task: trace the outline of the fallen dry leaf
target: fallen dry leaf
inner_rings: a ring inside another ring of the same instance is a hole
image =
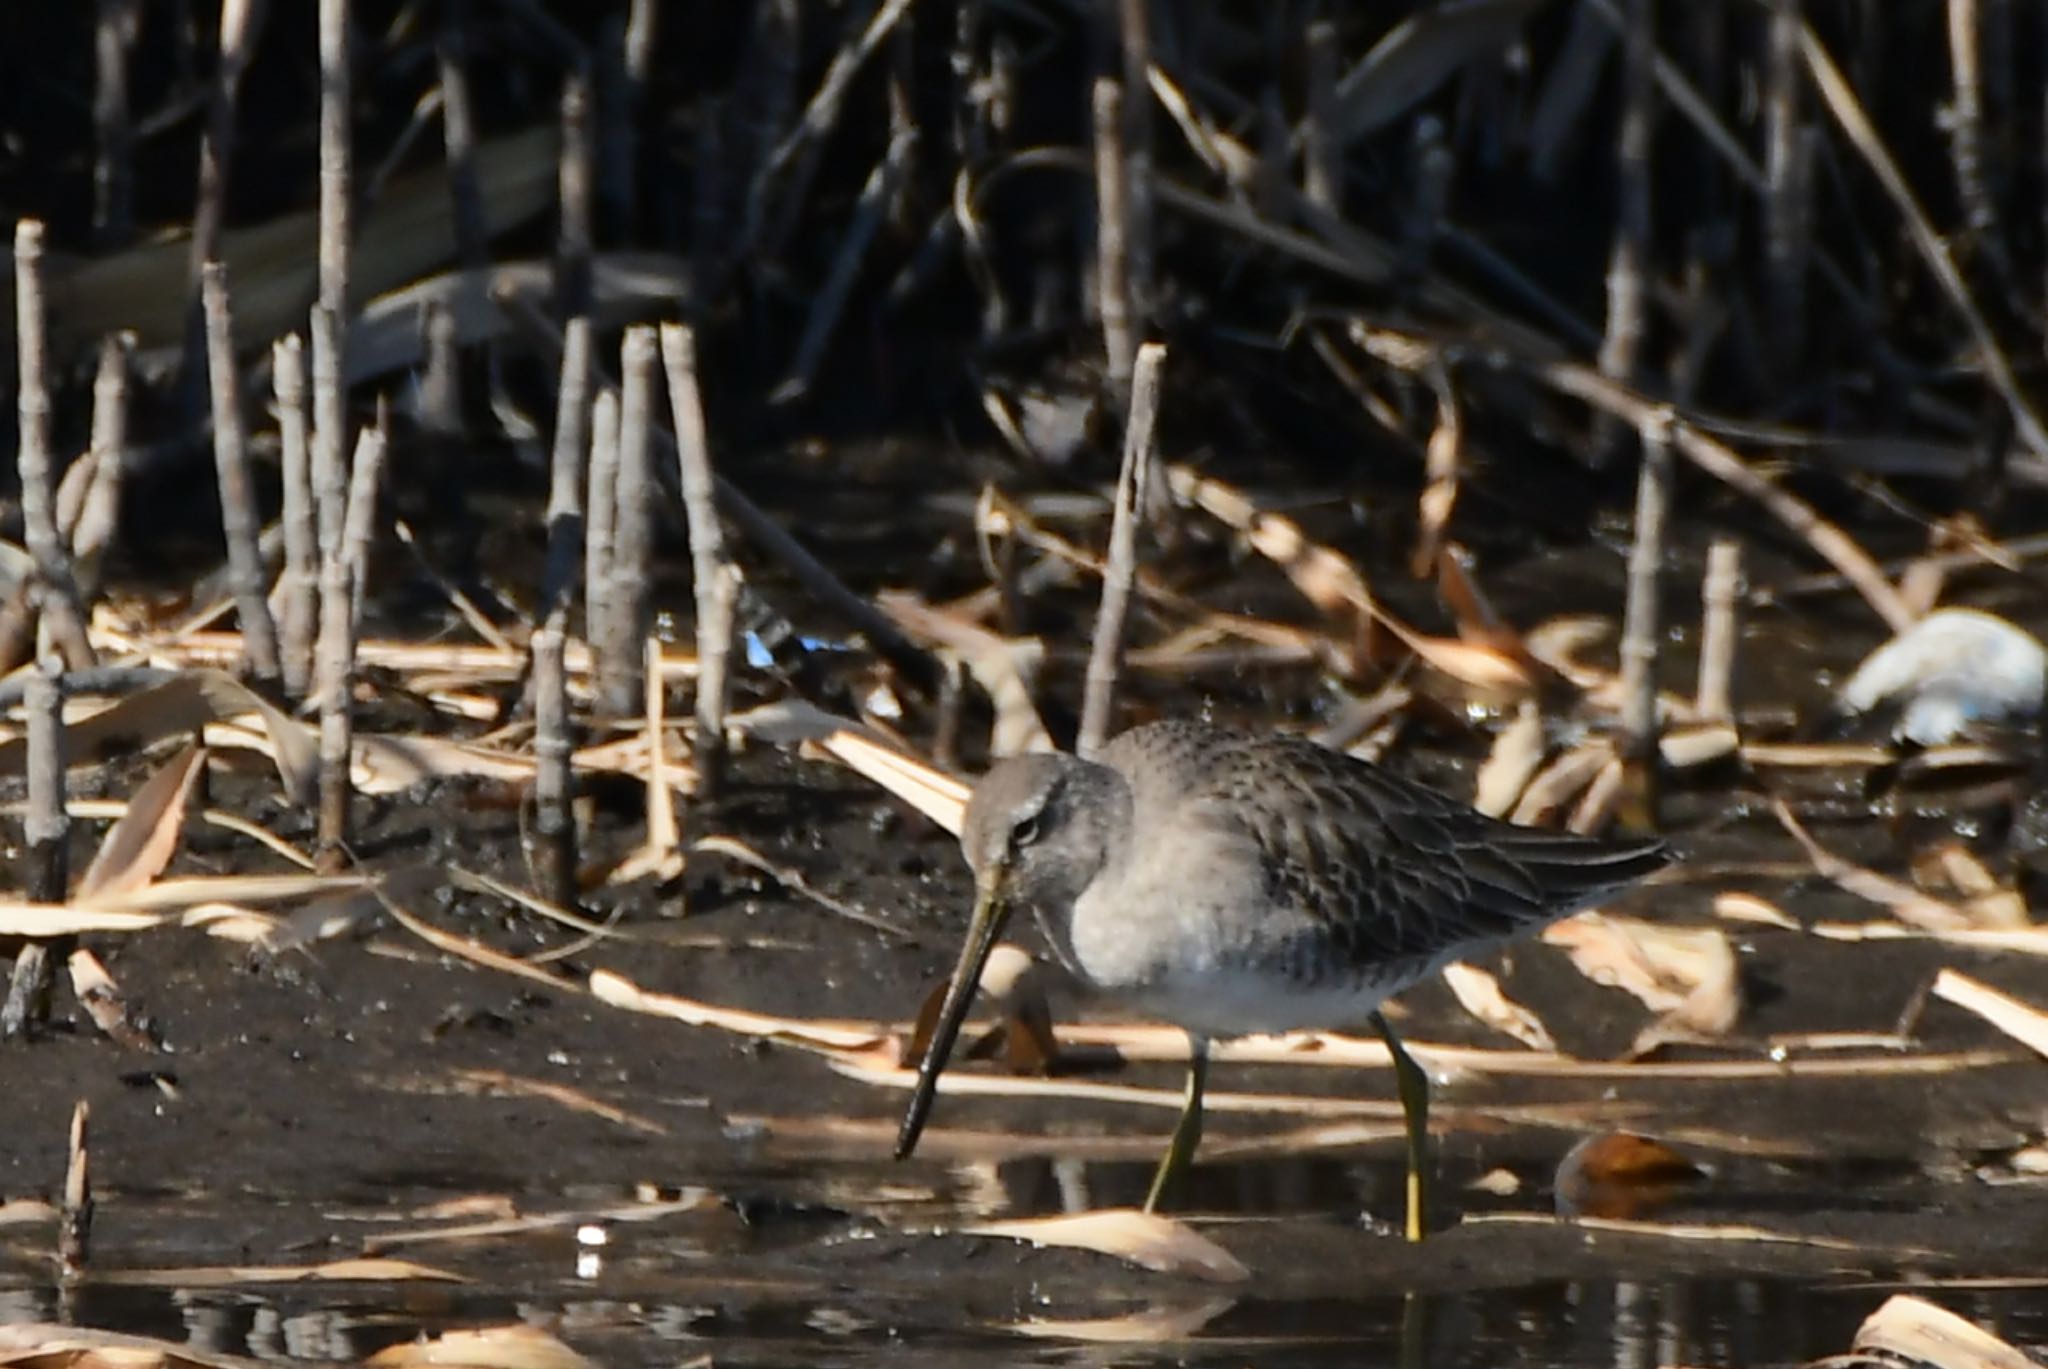
[[[1442,971],[1446,983],[1466,1011],[1490,1027],[1512,1037],[1535,1050],[1555,1051],[1556,1041],[1532,1010],[1509,999],[1493,974],[1462,962],[1455,962]]]
[[[1625,990],[1661,1016],[1636,1043],[1639,1052],[1676,1034],[1712,1037],[1727,1033],[1738,1019],[1742,1007],[1737,959],[1725,933],[1715,927],[1681,928],[1595,913],[1583,913],[1553,925],[1542,934],[1545,942],[1565,948],[1576,968],[1596,983]]]
[[[1950,1311],[1910,1294],[1895,1294],[1865,1321],[1855,1335],[1854,1350],[1874,1353],[1906,1364],[1930,1366],[1934,1369],[2038,1369],[2036,1361],[2007,1342]]]
[[[188,746],[147,780],[133,795],[125,812],[109,829],[94,857],[75,889],[73,898],[87,903],[97,895],[123,895],[150,884],[167,866],[179,844],[188,800],[205,763],[206,751],[202,747]]]
[[[1040,1246],[1055,1246],[1099,1252],[1157,1272],[1188,1275],[1216,1282],[1244,1282],[1251,1272],[1224,1248],[1175,1219],[1131,1209],[1110,1209],[1077,1214],[999,1221],[960,1228],[962,1234],[1014,1239]]]

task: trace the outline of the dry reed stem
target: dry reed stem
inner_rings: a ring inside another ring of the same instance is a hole
[[[1619,649],[1622,709],[1623,754],[1631,764],[1652,766],[1659,727],[1656,674],[1660,633],[1658,592],[1664,556],[1664,534],[1671,503],[1673,474],[1670,441],[1663,424],[1654,419],[1640,430],[1641,454],[1632,544],[1629,557],[1623,631]]]
[[[660,346],[665,366],[693,570],[693,592],[697,617],[697,652],[704,669],[698,683],[692,741],[701,794],[709,798],[719,790],[725,746],[724,724],[729,692],[729,661],[739,584],[737,570],[730,564],[717,511],[717,493],[697,371],[695,334],[686,325],[663,324],[660,331]]]
[[[534,819],[536,882],[544,898],[559,906],[572,907],[576,904],[577,831],[571,806],[573,779],[571,769],[573,747],[564,660],[564,637],[551,618],[531,636],[535,709],[534,753],[536,758]]]
[[[1814,144],[1800,118],[1799,38],[1803,0],[1770,0],[1766,34],[1763,103],[1765,132],[1764,269],[1769,327],[1765,340],[1775,366],[1795,367],[1805,354],[1806,276],[1811,244],[1811,211]]]
[[[72,668],[89,668],[94,660],[68,562],[65,543],[57,525],[43,261],[44,226],[39,220],[18,220],[14,242],[17,343],[17,470],[20,483],[24,539],[34,570],[23,605],[36,611],[38,633],[49,638]],[[25,642],[27,619],[12,614],[5,654],[12,659],[42,648]]]
[[[314,422],[312,434],[310,487],[316,510],[317,553],[322,564],[340,553],[346,512],[346,454],[348,450],[348,421],[343,373],[344,330],[338,312],[317,304],[310,313],[311,358]]]
[[[201,272],[207,360],[212,406],[213,444],[230,583],[244,640],[246,667],[259,680],[276,681],[281,672],[278,642],[266,595],[261,547],[261,518],[256,506],[243,426],[225,267],[219,261],[206,261]]]
[[[61,904],[69,884],[67,854],[69,819],[66,806],[66,738],[62,713],[64,690],[62,667],[53,657],[44,657],[28,670],[23,696],[27,735],[27,806],[23,829],[27,847],[24,893],[29,901],[41,904]],[[0,1039],[16,1038],[48,1021],[55,959],[68,952],[69,938],[24,943],[14,957],[6,1001],[0,1008]]]
[[[440,26],[436,32],[435,51],[441,93],[444,146],[458,258],[467,267],[481,267],[488,262],[488,228],[477,171],[475,122],[467,75],[468,54],[466,28],[469,18],[467,0],[443,0]]]
[[[1103,334],[1109,388],[1119,409],[1128,404],[1138,335],[1132,312],[1128,254],[1129,181],[1121,144],[1123,93],[1116,79],[1105,76],[1094,81],[1092,105],[1096,204],[1096,306]]]
[[[318,303],[333,316],[336,338],[345,336],[348,316],[353,178],[350,29],[350,0],[318,0],[318,38],[320,77],[318,282]],[[319,384],[319,334],[315,332],[315,384]]]
[[[592,407],[584,547],[584,638],[592,655],[594,675],[602,676],[615,633],[611,625],[612,610],[611,585],[616,518],[619,453],[619,393],[609,385],[598,392]]]
[[[133,129],[128,92],[129,61],[140,30],[142,7],[140,0],[97,0],[94,36],[95,66],[93,105],[94,151],[92,228],[95,244],[105,251],[126,246],[134,233],[134,203]]]
[[[351,467],[341,553],[350,589],[349,601],[351,670],[353,666],[356,625],[360,623],[369,575],[369,555],[378,529],[377,516],[385,460],[388,450],[388,422],[381,398],[376,422],[359,433]]]
[[[593,142],[590,81],[587,69],[572,68],[566,77],[560,99],[561,150],[558,171],[559,217],[554,261],[556,309],[560,315],[574,320],[590,312],[592,283],[594,147]]]
[[[1741,543],[1729,538],[1716,538],[1710,546],[1702,590],[1704,607],[1695,711],[1703,721],[1733,721],[1732,688],[1739,638],[1738,609],[1743,592]]]
[[[279,437],[281,476],[281,518],[285,543],[284,569],[276,589],[279,603],[281,665],[285,689],[291,698],[304,698],[311,682],[318,617],[319,536],[312,487],[309,429],[306,402],[307,376],[304,343],[296,332],[273,344],[272,373]]]
[[[1139,347],[1133,371],[1129,418],[1126,426],[1123,456],[1116,492],[1101,601],[1086,672],[1084,707],[1075,751],[1084,758],[1092,758],[1108,738],[1113,712],[1114,694],[1121,663],[1127,613],[1137,569],[1136,536],[1145,492],[1149,485],[1166,349],[1162,343],[1148,342]]]
[[[536,618],[561,632],[583,550],[584,466],[589,439],[592,331],[588,317],[570,317],[564,331],[553,441],[551,450],[549,495],[546,510],[547,545]]]
[[[600,670],[597,690],[600,707],[618,717],[639,713],[644,697],[643,647],[651,620],[651,579],[653,572],[653,501],[655,489],[652,460],[654,392],[658,362],[658,346],[655,328],[637,325],[626,330],[621,349],[622,392],[619,411],[617,475],[609,581],[605,587],[607,636],[599,643]]]
[[[1651,139],[1655,90],[1653,67],[1655,52],[1654,9],[1651,0],[1624,0],[1623,101],[1616,156],[1618,196],[1614,236],[1609,257],[1606,330],[1597,360],[1601,374],[1626,384],[1635,384],[1649,311],[1647,278],[1651,265]],[[1606,422],[1596,424],[1595,455],[1604,457],[1618,437]]]

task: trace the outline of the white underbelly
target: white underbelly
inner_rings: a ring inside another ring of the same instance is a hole
[[[1194,980],[1165,978],[1137,987],[1113,990],[1114,997],[1138,1012],[1203,1036],[1219,1039],[1296,1030],[1365,1029],[1370,1015],[1388,996],[1409,986],[1407,982],[1361,981],[1351,985],[1333,984],[1302,986],[1262,975],[1221,973]]]

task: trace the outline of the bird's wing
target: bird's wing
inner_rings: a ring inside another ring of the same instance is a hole
[[[1261,739],[1240,749],[1223,749],[1204,775],[1207,820],[1236,825],[1263,853],[1268,898],[1314,923],[1355,964],[1391,965],[1435,961],[1468,945],[1502,940],[1548,923],[1657,869],[1668,858],[1660,841],[1640,839],[1611,840],[1512,826],[1394,773],[1302,740]]]

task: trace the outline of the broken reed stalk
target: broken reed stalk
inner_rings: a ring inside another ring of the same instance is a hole
[[[84,1274],[90,1261],[91,1229],[94,1205],[92,1196],[88,1140],[90,1107],[82,1098],[75,1105],[69,1131],[67,1168],[58,1234],[58,1260],[60,1276],[65,1281],[76,1280]]]
[[[47,353],[47,322],[43,276],[43,224],[35,219],[18,220],[14,239],[18,377],[17,409],[18,417],[17,466],[21,489],[24,536],[34,572],[27,605],[36,610],[38,633],[48,637],[70,667],[84,669],[95,663],[55,515],[55,484]],[[40,654],[42,646],[15,641],[9,655]],[[27,636],[25,617],[19,635]]]
[[[1132,316],[1128,264],[1128,183],[1121,145],[1123,92],[1114,77],[1097,77],[1092,99],[1094,159],[1097,200],[1097,307],[1103,334],[1108,384],[1118,409],[1129,404],[1137,339]]]
[[[346,509],[347,410],[342,370],[344,337],[339,315],[333,310],[316,304],[310,315],[314,423],[311,453],[311,488],[315,504],[318,555],[322,564],[339,552]]]
[[[660,327],[660,346],[665,367],[691,553],[699,667],[692,742],[700,795],[713,797],[719,789],[724,755],[724,723],[730,677],[727,670],[738,581],[729,561],[718,516],[716,488],[708,447],[708,433],[697,370],[695,334],[687,325],[671,323]]]
[[[241,414],[225,268],[218,260],[203,264],[201,278],[212,408],[213,443],[231,590],[236,602],[245,666],[259,680],[276,681],[280,674],[279,646],[265,591],[263,558],[260,547],[261,522],[255,502]]]
[[[318,303],[334,316],[337,339],[345,335],[349,290],[352,198],[353,194],[351,113],[350,0],[318,0],[318,41],[320,77],[319,167]],[[316,387],[318,383],[318,345],[316,333]]]
[[[1801,0],[1770,0],[1762,97],[1765,133],[1764,248],[1765,291],[1770,326],[1764,339],[1774,367],[1795,367],[1805,353],[1806,279],[1811,233],[1810,203],[1813,163],[1800,112],[1800,62]]]
[[[1651,246],[1651,152],[1654,108],[1656,55],[1653,0],[1626,0],[1624,12],[1623,101],[1617,146],[1617,200],[1615,228],[1608,269],[1606,331],[1597,357],[1600,373],[1627,384],[1635,383],[1648,315],[1648,277]],[[1595,425],[1594,454],[1604,461],[1620,435],[1610,422],[1601,421]]]
[[[1654,421],[1639,429],[1641,452],[1632,544],[1628,561],[1626,598],[1620,654],[1622,757],[1641,770],[1644,785],[1652,783],[1658,730],[1656,671],[1659,633],[1658,583],[1664,556],[1664,536],[1670,505],[1673,470],[1672,448],[1668,426]]]
[[[860,274],[860,268],[909,169],[917,138],[916,129],[907,129],[893,137],[882,159],[874,166],[861,191],[851,223],[840,244],[824,286],[817,292],[788,375],[773,391],[773,402],[788,403],[805,396]]]
[[[288,697],[304,699],[312,679],[313,655],[318,623],[317,602],[320,550],[311,478],[311,461],[306,403],[307,376],[304,343],[298,334],[290,334],[273,344],[272,372],[280,445],[282,522],[285,546],[284,568],[277,587],[282,675]]]
[[[60,531],[67,531],[73,560],[73,575],[83,603],[99,588],[101,560],[117,538],[127,446],[128,376],[135,341],[132,333],[121,332],[103,338],[93,387],[88,486],[68,519],[60,487],[59,510]]]
[[[428,302],[424,309],[424,359],[418,384],[417,401],[419,422],[423,431],[444,439],[459,440],[463,432],[460,362],[457,321],[454,313],[442,300]]]
[[[542,896],[560,907],[574,907],[577,901],[577,843],[573,809],[572,740],[564,658],[565,638],[553,615],[531,635],[532,671],[535,706],[535,878]]]
[[[95,24],[95,69],[93,102],[94,156],[92,226],[94,243],[104,251],[126,246],[133,235],[134,137],[128,93],[130,56],[140,30],[141,0],[97,0]]]
[[[1166,348],[1161,343],[1149,342],[1139,348],[1132,375],[1131,400],[1115,500],[1101,600],[1085,678],[1084,707],[1075,751],[1084,758],[1092,758],[1108,738],[1116,683],[1120,669],[1126,616],[1137,567],[1136,536],[1149,481]]]
[[[621,351],[622,390],[619,411],[616,493],[606,615],[609,634],[599,649],[597,693],[601,707],[616,717],[639,713],[645,698],[644,645],[650,629],[654,486],[652,460],[654,388],[658,363],[658,344],[654,328],[636,325],[625,330]]]
[[[619,458],[620,401],[618,391],[608,386],[599,391],[592,408],[584,546],[584,637],[592,660],[591,671],[593,683],[601,676],[605,646],[614,636],[610,621],[612,611],[611,588]]]
[[[543,567],[537,620],[553,627],[559,633],[565,631],[564,618],[583,549],[584,466],[589,438],[592,332],[587,316],[572,317],[565,326],[551,458],[549,496],[546,512],[547,547]]]
[[[1695,707],[1702,720],[1733,722],[1732,685],[1739,638],[1738,608],[1743,590],[1741,543],[1729,538],[1716,538],[1710,546],[1701,592],[1704,606]]]
[[[60,664],[46,656],[28,670],[23,692],[26,732],[27,809],[23,828],[27,846],[24,892],[30,902],[63,903],[68,886],[65,735],[62,716],[63,680]],[[0,1007],[0,1039],[18,1037],[47,1020],[54,975],[54,957],[66,948],[69,937],[53,942],[27,941],[15,955],[6,1001]]]
[[[382,482],[381,478],[388,447],[388,417],[380,397],[376,423],[359,434],[351,468],[341,553],[350,585],[350,630],[352,635],[361,619],[367,584],[370,550],[377,531],[377,511]],[[350,648],[352,662],[354,636]]]

